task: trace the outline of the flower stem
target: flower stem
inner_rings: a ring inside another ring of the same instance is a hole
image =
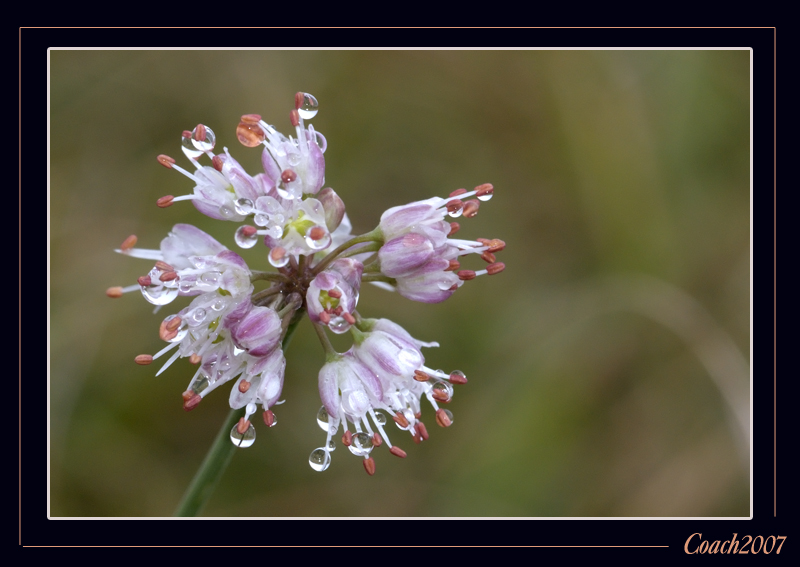
[[[210,498],[223,474],[231,460],[237,448],[230,440],[230,431],[244,412],[240,409],[231,411],[227,417],[200,467],[191,482],[174,514],[177,517],[190,517],[197,516]],[[281,346],[285,352],[304,311],[298,311],[288,326]]]
[[[342,244],[334,250],[313,267],[312,272],[313,274],[317,274],[326,268],[331,263],[340,256],[342,252],[357,244],[365,242],[382,242],[383,238],[382,232],[379,227],[372,231],[354,238]]]

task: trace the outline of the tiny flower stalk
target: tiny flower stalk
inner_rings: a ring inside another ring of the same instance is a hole
[[[279,422],[274,408],[280,403],[286,372],[286,347],[301,318],[307,313],[326,355],[317,379],[322,404],[316,420],[325,433],[324,444],[310,452],[309,465],[318,472],[329,468],[337,441],[361,459],[369,477],[378,473],[375,448],[405,459],[407,452],[396,444],[399,434],[389,432],[391,421],[417,444],[430,439],[423,412],[442,428],[455,423],[449,408],[455,386],[468,383],[462,371],[446,372],[429,367],[421,349],[440,346],[436,342],[421,342],[392,320],[362,318],[357,309],[363,282],[371,283],[413,301],[436,304],[451,297],[464,283],[485,275],[498,275],[506,266],[496,258],[506,245],[501,239],[455,239],[462,227],[454,218],[473,219],[495,191],[489,183],[388,209],[372,231],[354,235],[343,199],[325,183],[325,137],[305,122],[317,116],[319,104],[313,95],[298,92],[288,118],[294,132],[287,137],[256,114],[243,114],[235,134],[241,144],[249,148],[262,147],[262,171],[250,176],[226,148],[216,152],[217,133],[203,123],[181,133],[180,150],[191,164],[185,169],[166,153],[158,156],[159,163],[189,179],[193,186],[187,193],[158,198],[157,207],[166,208],[190,200],[198,212],[216,220],[234,222],[233,240],[240,249],[262,246],[264,263],[255,270],[241,256],[191,224],[176,224],[157,249],[140,248],[137,235],[127,236],[115,252],[149,262],[133,283],[107,288],[106,295],[114,299],[136,290],[158,310],[177,300],[186,304],[161,320],[157,336],[167,345],[153,353],[132,354],[135,363],[145,367],[164,357],[157,374],[165,372],[177,358],[187,358],[196,366],[181,399],[184,411],[198,411],[205,396],[228,383],[231,413],[175,514],[197,515],[236,449],[254,445],[258,428],[272,428]],[[351,335],[354,344],[344,353],[335,351],[326,333]],[[465,265],[470,254],[481,258],[475,268]],[[261,406],[261,419],[253,418]]]

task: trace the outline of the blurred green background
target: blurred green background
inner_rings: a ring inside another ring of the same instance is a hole
[[[227,413],[228,387],[222,387],[193,412],[183,412],[181,396],[194,370],[184,359],[156,378],[157,367],[136,366],[133,356],[162,348],[157,332],[161,319],[187,303],[180,299],[157,314],[137,293],[108,300],[106,287],[133,284],[151,265],[113,253],[126,236],[137,234],[140,247],[156,248],[175,222],[196,224],[233,249],[234,224],[207,219],[186,202],[159,210],[157,197],[190,193],[190,180],[159,165],[154,157],[165,152],[185,164],[179,148],[180,132],[204,122],[252,175],[260,170],[260,151],[239,146],[234,133],[240,114],[256,112],[287,134],[294,92],[309,91],[320,100],[320,113],[311,122],[328,139],[326,183],[343,196],[356,231],[371,230],[388,207],[492,181],[497,191],[475,219],[462,220],[461,238],[496,237],[506,240],[505,273],[469,282],[442,305],[419,304],[366,285],[358,310],[366,316],[391,318],[420,340],[437,340],[442,348],[424,351],[430,367],[463,370],[469,378],[448,407],[456,419],[448,430],[436,426],[429,406],[422,411],[432,437],[419,446],[396,430],[391,438],[409,453],[403,461],[378,448],[374,478],[340,444],[326,473],[313,472],[307,456],[325,440],[315,421],[322,350],[306,320],[288,350],[286,380],[276,428],[257,427],[257,443],[239,451],[204,511],[206,516],[748,516],[750,512],[749,370],[750,318],[749,51],[50,51],[50,514],[54,516],[171,516]],[[254,248],[241,254],[258,267],[264,263]]]

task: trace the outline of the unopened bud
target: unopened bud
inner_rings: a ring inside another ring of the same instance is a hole
[[[345,213],[345,204],[332,188],[328,187],[319,192],[316,197],[322,205],[324,210],[326,226],[330,232],[335,231],[341,223]]]

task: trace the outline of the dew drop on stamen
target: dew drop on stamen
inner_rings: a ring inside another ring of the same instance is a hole
[[[174,288],[161,286],[144,286],[141,288],[143,297],[150,303],[158,306],[167,304],[174,300],[178,296],[179,292],[177,287]]]
[[[447,409],[443,409],[443,411],[447,416],[449,418],[451,425],[454,421],[453,415],[451,411]]]
[[[341,334],[345,332],[349,329],[349,324],[341,317],[335,317],[329,322],[328,326],[330,330],[336,334]]]
[[[195,159],[204,154],[202,150],[197,149],[192,138],[193,137],[181,137],[181,144],[183,153],[190,159]]]
[[[239,247],[247,249],[255,246],[259,239],[257,233],[246,234],[248,231],[246,226],[242,226],[237,229],[235,233],[234,239],[236,243]]]
[[[190,141],[193,146],[202,153],[212,150],[215,146],[215,134],[208,126],[204,126],[204,140],[199,140],[195,139],[197,134],[197,127],[193,129]]]
[[[371,436],[364,432],[361,432],[353,434],[351,444],[348,448],[353,455],[362,456],[368,455],[373,450],[373,441]]]
[[[259,226],[267,226],[270,221],[270,216],[264,213],[257,213],[254,217],[254,223]]]
[[[309,464],[313,470],[320,472],[324,471],[329,467],[331,459],[329,453],[324,448],[320,447],[311,452],[309,459]]]
[[[319,108],[319,104],[316,98],[312,95],[308,93],[303,93],[303,102],[297,109],[299,116],[305,120],[311,119],[317,115]]]
[[[208,388],[210,384],[208,376],[201,374],[192,384],[190,388],[193,391],[198,394],[200,394]]]
[[[451,384],[442,381],[438,381],[432,386],[433,390],[437,391],[447,399],[449,400],[453,396],[454,390]]]
[[[240,215],[249,215],[253,210],[253,203],[250,199],[244,198],[240,198],[235,201],[234,206],[234,210]]]
[[[276,239],[280,239],[283,233],[283,229],[279,225],[275,225],[269,229],[268,230],[268,235]]]
[[[457,207],[450,211],[448,211],[448,215],[452,218],[456,218],[462,215],[463,211],[463,207]]]
[[[241,144],[247,147],[255,147],[262,143],[265,137],[264,133],[260,126],[256,123],[240,122],[236,130],[237,138]]]
[[[230,433],[230,438],[233,444],[238,447],[243,448],[249,447],[253,445],[256,437],[255,427],[251,423],[243,434],[239,433],[238,428],[238,424],[233,427]]]
[[[481,195],[477,196],[477,199],[484,202],[488,201],[493,197],[493,193],[488,193]]]
[[[377,424],[384,425],[386,424],[387,420],[386,416],[382,413],[380,412],[375,412],[374,420]]]
[[[326,231],[323,237],[319,239],[315,240],[310,236],[310,230],[304,238],[306,244],[310,249],[315,251],[320,250],[327,248],[330,244],[332,240],[331,234]]]
[[[274,267],[278,268],[286,266],[289,262],[289,254],[281,249],[280,254],[274,254],[279,248],[274,248],[268,256],[269,263]]]
[[[323,405],[318,412],[316,417],[318,425],[322,430],[327,432],[329,428],[329,416],[326,409]]]

